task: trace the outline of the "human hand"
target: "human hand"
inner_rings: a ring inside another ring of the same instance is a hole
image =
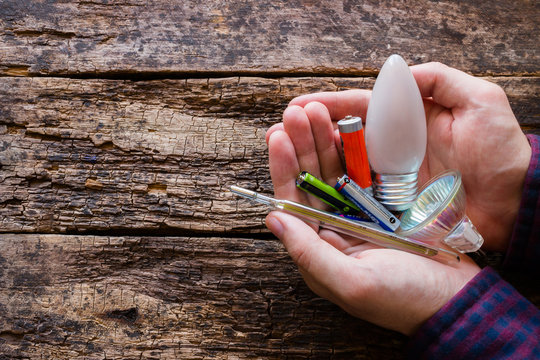
[[[294,216],[275,210],[267,216],[266,223],[269,229],[282,241],[291,257],[296,264],[307,285],[318,295],[336,304],[352,315],[380,326],[411,336],[481,270],[469,257],[463,255],[461,263],[451,266],[423,257],[398,250],[379,248],[374,245],[352,237],[343,237],[330,230],[313,228]]]
[[[531,154],[531,149],[511,109],[504,91],[499,86],[438,63],[430,63],[410,67],[424,99],[428,137],[426,156],[419,172],[419,184],[423,183],[447,169],[455,169],[461,172],[463,184],[467,194],[467,214],[484,238],[484,249],[504,252],[507,248],[519,208],[523,185]],[[304,106],[315,101],[325,104],[332,120],[338,120],[347,115],[356,115],[365,118],[371,92],[363,90],[352,90],[343,92],[320,93],[301,96],[292,100],[289,107]],[[285,112],[284,123],[276,125],[267,132],[267,139],[276,130],[283,129],[283,124],[290,122],[287,133],[292,133],[295,120]],[[338,142],[340,137],[335,133]]]
[[[503,92],[500,88],[439,64],[425,64],[412,68],[425,101],[428,130],[428,149],[420,174],[421,183],[448,168],[460,169],[468,196],[468,215],[493,247],[504,246],[503,236],[494,231],[489,232],[491,225],[509,233],[498,216],[513,216],[514,206],[517,213],[522,184],[530,156],[527,140],[520,131]],[[336,303],[352,314],[382,326],[410,334],[462,288],[480,269],[467,257],[456,267],[447,266],[421,257],[393,250],[377,248],[356,239],[342,237],[328,230],[319,230],[285,214],[272,212],[267,219],[267,227],[281,239],[309,285],[316,293]],[[314,204],[312,200],[296,190],[294,181],[300,170],[306,170],[331,183],[344,172],[341,166],[332,120],[338,120],[349,114],[365,117],[370,92],[362,89],[338,93],[323,93],[304,96],[294,99],[284,114],[284,122],[273,127],[267,132],[270,160],[270,169],[276,197]],[[477,139],[477,134],[489,134],[488,138]],[[485,158],[490,155],[498,157],[494,160]],[[501,195],[510,197],[500,200]]]
[[[337,304],[351,314],[379,325],[410,335],[439,309],[480,270],[467,256],[455,268],[429,259],[397,250],[381,249],[359,239],[341,236],[330,230],[319,229],[285,213],[273,212],[267,216],[266,225],[282,241],[310,288],[319,295]],[[343,173],[328,112],[321,103],[310,103],[304,108],[293,106],[287,109],[284,115],[284,130],[274,129],[269,137],[270,170],[277,198],[288,199],[317,206],[322,206],[315,199],[296,189],[295,179],[301,168],[329,182]]]

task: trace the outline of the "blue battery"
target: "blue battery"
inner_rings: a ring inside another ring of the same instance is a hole
[[[399,227],[400,223],[399,219],[395,216],[374,198],[346,175],[338,179],[335,189],[356,205],[358,207],[378,225],[385,230],[394,232]]]

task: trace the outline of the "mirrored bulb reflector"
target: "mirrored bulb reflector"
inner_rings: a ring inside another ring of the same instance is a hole
[[[466,196],[459,172],[450,170],[434,178],[424,186],[413,205],[402,214],[400,227],[397,232],[401,235],[420,241],[431,243],[441,241],[461,252],[472,252],[478,250],[483,243],[483,239],[465,214]]]

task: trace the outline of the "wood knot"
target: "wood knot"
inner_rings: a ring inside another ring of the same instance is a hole
[[[90,189],[97,190],[102,190],[104,185],[100,182],[94,179],[90,178],[88,178],[85,183],[85,187]]]
[[[147,190],[149,194],[156,194],[154,195],[163,194],[167,194],[167,186],[168,185],[155,183],[155,184],[149,184]]]

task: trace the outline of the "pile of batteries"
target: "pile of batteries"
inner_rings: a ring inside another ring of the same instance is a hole
[[[400,220],[372,196],[371,177],[367,155],[361,118],[348,116],[338,122],[339,130],[347,169],[347,173],[338,179],[334,187],[329,185],[310,174],[304,171],[299,174],[296,183],[299,188],[315,196],[336,210],[343,216],[350,219],[364,222],[368,220],[362,215],[367,215],[372,222],[384,230],[394,232],[400,225]]]

